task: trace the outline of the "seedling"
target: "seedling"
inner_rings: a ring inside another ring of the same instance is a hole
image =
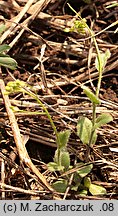
[[[108,58],[110,58],[110,54],[111,56],[109,49],[106,50],[105,53],[101,52],[99,49],[94,33],[89,27],[87,24],[85,19],[82,19],[80,14],[78,13],[68,4],[68,5],[71,9],[76,14],[79,19],[79,26],[78,26],[74,24],[73,30],[75,28],[77,32],[86,32],[89,33],[90,37],[93,38],[94,45],[96,50],[96,56],[95,65],[98,72],[98,81],[96,91],[94,92],[88,87],[82,84],[80,84],[80,85],[83,90],[83,91],[90,100],[92,103],[92,121],[86,117],[81,117],[78,122],[77,125],[77,134],[82,142],[83,144],[87,144],[90,148],[91,147],[96,143],[97,138],[97,134],[96,129],[97,129],[113,120],[112,116],[109,114],[104,113],[99,115],[100,116],[96,117],[96,108],[99,103],[100,105],[99,93],[101,85],[102,75],[104,70],[107,63]],[[72,29],[69,30],[72,31]]]
[[[77,134],[82,142],[83,144],[87,144],[90,148],[91,147],[96,143],[97,138],[97,134],[96,129],[97,129],[113,120],[112,116],[109,114],[104,113],[99,115],[100,116],[96,117],[96,108],[98,104],[100,104],[99,94],[101,83],[102,78],[102,74],[107,63],[108,58],[110,58],[110,51],[108,50],[107,49],[105,53],[101,53],[100,51],[93,32],[89,27],[87,24],[85,19],[82,19],[80,15],[68,4],[70,8],[74,11],[79,18],[79,20],[75,21],[73,26],[70,31],[74,31],[82,33],[82,34],[87,32],[93,39],[96,50],[96,56],[95,65],[99,75],[98,77],[98,81],[96,91],[94,92],[88,87],[84,85],[81,85],[81,87],[85,93],[92,103],[92,121],[86,117],[84,117],[84,116],[80,118],[77,124]],[[92,184],[90,178],[86,176],[92,170],[92,166],[88,165],[87,168],[90,169],[84,176],[85,167],[83,164],[83,168],[75,172],[74,176],[73,177],[73,181],[75,182],[75,186],[71,185],[71,190],[78,190],[80,195],[87,195],[88,191],[93,195],[107,194],[105,188],[98,185]],[[54,188],[58,191],[65,192],[68,183],[67,178],[68,180],[68,175],[65,180],[61,179],[59,180],[53,184]],[[60,171],[65,171],[65,169],[70,168],[69,165],[70,160],[67,152],[66,150],[67,156],[67,165],[65,161],[64,167],[62,166],[62,162],[60,159]],[[50,170],[54,171],[56,170],[58,166],[53,166],[54,164],[49,163],[48,166]],[[65,141],[65,145],[64,150],[65,148],[67,143]],[[64,30],[67,31],[65,32],[69,31],[69,29]],[[58,148],[57,151],[59,151]],[[60,150],[61,152],[61,147]],[[55,157],[54,160],[55,162]]]
[[[70,156],[67,148],[67,144],[70,137],[71,131],[69,130],[58,132],[52,119],[46,107],[39,98],[36,94],[31,91],[29,85],[21,81],[17,80],[18,81],[8,83],[6,89],[7,93],[16,92],[21,92],[25,93],[29,95],[36,100],[43,109],[49,120],[54,132],[56,136],[57,149],[55,153],[53,162],[48,163],[48,169],[52,172],[58,171],[60,178],[52,184],[55,190],[61,192],[65,192],[68,187],[72,190],[77,191],[81,195],[87,195],[89,192],[93,195],[101,195],[106,194],[105,188],[101,186],[93,184],[88,176],[94,166],[91,164],[77,163],[75,167],[77,168],[75,172],[73,173],[73,177],[71,185],[69,187],[69,180],[71,175],[71,169],[74,168],[70,163]],[[99,93],[101,84],[102,74],[104,70],[107,60],[110,56],[110,52],[108,49],[105,53],[101,53],[98,47],[94,34],[88,26],[85,19],[82,19],[81,16],[74,11],[79,17],[79,20],[76,21],[70,31],[75,31],[80,32],[83,34],[88,32],[93,39],[96,50],[97,55],[95,63],[97,69],[99,74],[98,82],[97,87],[95,93],[88,87],[82,84],[81,87],[85,93],[92,103],[93,107],[92,117],[92,121],[86,117],[81,117],[78,122],[77,127],[77,134],[82,142],[90,147],[96,143],[97,137],[96,129],[113,120],[111,114],[102,114],[96,117],[96,108],[99,103],[100,105]],[[70,174],[63,176],[63,174],[68,171],[70,171]]]
[[[65,173],[66,171],[70,171],[70,172],[73,167],[70,163],[70,157],[69,153],[67,149],[67,143],[68,143],[71,132],[70,130],[66,130],[64,131],[58,132],[52,119],[46,107],[40,100],[37,95],[30,90],[30,86],[26,83],[22,81],[18,80],[14,81],[9,81],[6,87],[6,94],[9,94],[17,92],[21,92],[29,95],[36,100],[39,105],[43,108],[44,113],[41,113],[47,115],[48,119],[49,119],[54,132],[56,136],[57,150],[55,151],[54,160],[53,162],[48,163],[48,169],[52,172],[58,171],[61,175]],[[97,185],[89,184],[90,187],[87,187],[85,183],[86,182],[84,179],[91,171],[94,165],[90,164],[78,163],[76,165],[77,170],[74,174],[72,184],[70,187],[71,190],[77,191],[81,195],[86,195],[89,193],[88,192],[94,195],[97,194],[104,194],[107,192],[106,191],[103,187],[99,186],[95,187]],[[70,174],[63,178],[63,177],[60,178],[52,184],[53,188],[59,192],[65,192],[68,186],[69,181],[70,177]],[[91,187],[94,187],[94,192],[92,191]]]

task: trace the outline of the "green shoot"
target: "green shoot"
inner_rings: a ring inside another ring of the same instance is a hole
[[[110,57],[110,51],[108,50],[107,49],[105,53],[102,53],[99,49],[94,33],[89,27],[86,22],[85,19],[82,19],[80,14],[78,13],[68,4],[68,5],[72,11],[76,14],[77,17],[79,17],[79,26],[75,25],[74,25],[73,29],[76,28],[74,29],[78,28],[77,31],[81,33],[80,30],[82,27],[83,31],[84,32],[88,32],[90,36],[90,38],[93,38],[94,45],[96,50],[96,56],[95,65],[99,75],[98,76],[98,81],[96,91],[94,94],[88,87],[84,86],[86,85],[81,85],[81,87],[85,93],[92,103],[93,107],[92,114],[92,121],[91,121],[87,118],[83,117],[78,121],[77,128],[77,134],[80,138],[80,139],[84,144],[88,144],[90,147],[94,144],[95,144],[97,138],[96,129],[104,124],[108,123],[113,120],[111,115],[109,113],[109,117],[107,114],[100,115],[97,119],[96,116],[96,108],[99,103],[100,105],[99,94],[101,85],[102,77],[103,72],[107,63],[107,61]]]

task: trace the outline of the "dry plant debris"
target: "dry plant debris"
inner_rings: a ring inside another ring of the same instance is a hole
[[[20,139],[17,136],[15,140],[7,108],[4,107],[5,100],[1,91],[0,106],[0,134],[1,132],[0,153],[1,179],[0,186],[0,199],[69,199],[118,199],[118,99],[118,37],[118,26],[112,24],[117,22],[118,18],[118,6],[110,7],[113,1],[100,0],[102,1],[93,0],[89,5],[79,0],[69,0],[70,5],[86,19],[89,26],[95,33],[98,45],[101,51],[110,50],[111,55],[104,70],[100,92],[101,105],[97,107],[97,115],[101,113],[110,113],[113,118],[112,122],[98,130],[98,138],[96,143],[93,147],[90,160],[94,167],[89,175],[93,183],[106,187],[107,194],[103,196],[92,196],[89,194],[84,197],[67,189],[65,193],[52,192],[51,184],[60,176],[47,170],[47,163],[53,160],[54,154],[56,147],[55,137],[49,121],[45,115],[40,115],[42,109],[37,102],[27,95],[22,93],[10,95],[9,106],[17,107],[21,112],[13,113]],[[0,1],[0,24],[5,24],[6,30],[1,37],[1,43],[7,43],[11,48],[8,54],[18,62],[18,66],[16,70],[12,71],[9,69],[1,68],[4,82],[0,82],[1,90],[4,89],[4,84],[15,79],[19,79],[34,87],[36,93],[47,108],[59,132],[67,129],[71,129],[71,136],[67,146],[73,165],[75,161],[85,162],[86,146],[82,144],[76,133],[76,125],[79,118],[84,115],[91,119],[92,111],[91,103],[85,95],[80,87],[80,82],[87,85],[92,88],[96,87],[98,76],[95,66],[95,62],[96,52],[90,37],[81,33],[76,32],[66,32],[65,29],[71,28],[77,17],[67,5],[65,0],[30,0],[26,1],[18,0],[9,0],[5,1]],[[21,163],[21,154],[16,144],[18,139],[19,143],[25,142],[24,147],[31,165]],[[77,170],[73,168],[70,172],[70,184],[72,181],[72,175]],[[69,174],[65,173],[63,176]]]

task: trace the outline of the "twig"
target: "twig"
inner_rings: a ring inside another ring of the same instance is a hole
[[[14,187],[3,183],[0,183],[0,185],[3,189],[3,187],[9,189],[13,191],[22,193],[32,195],[37,195],[38,197],[39,193],[42,193],[40,191],[26,190],[18,187]]]

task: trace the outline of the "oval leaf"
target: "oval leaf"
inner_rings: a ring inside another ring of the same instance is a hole
[[[91,171],[93,167],[93,165],[91,164],[86,166],[85,166],[79,169],[77,172],[80,176],[81,177],[83,178],[84,177],[91,172]]]
[[[61,165],[64,166],[65,169],[68,169],[70,165],[70,156],[68,152],[65,152],[61,153],[61,157],[60,155],[61,159]]]
[[[85,177],[84,180],[84,186],[87,188],[89,188],[91,184],[91,179],[89,177]]]
[[[52,185],[54,189],[58,192],[63,193],[66,191],[67,185],[67,181],[65,180],[61,180],[60,181],[56,181],[56,182],[52,184],[54,185]]]
[[[77,124],[77,134],[84,145],[85,144],[89,144],[90,136],[91,138],[92,126],[92,122],[86,117],[81,117]],[[95,131],[93,136],[92,143],[93,144],[95,144],[97,137],[97,135]]]
[[[105,195],[107,193],[105,188],[101,186],[95,184],[91,184],[89,188],[89,192],[93,195]]]
[[[100,104],[100,100],[99,99],[87,86],[83,85],[81,85],[81,87],[83,90],[83,91],[91,101],[91,102],[96,104]]]
[[[11,69],[13,70],[16,69],[17,65],[17,62],[13,59],[9,57],[0,57],[0,65]]]
[[[99,115],[97,119],[96,118],[95,128],[99,128],[105,124],[110,123],[108,122],[113,121],[113,119],[111,115],[107,113],[108,114],[102,113],[104,114]]]
[[[68,142],[71,132],[70,130],[66,130],[58,133],[58,137],[60,142],[59,143],[59,148],[65,148]]]

